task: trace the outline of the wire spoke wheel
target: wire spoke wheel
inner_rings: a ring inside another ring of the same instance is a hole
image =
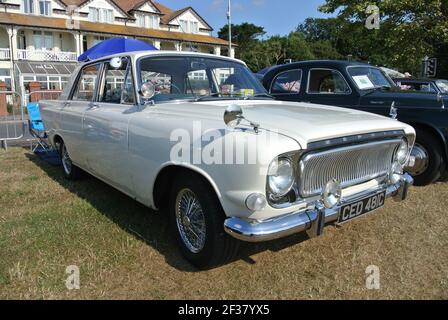
[[[199,253],[204,248],[206,240],[206,225],[204,213],[199,201],[194,192],[189,189],[182,189],[178,194],[176,198],[175,211],[177,227],[183,242],[192,253]]]
[[[68,175],[71,173],[72,169],[72,162],[69,155],[64,143],[64,145],[62,147],[61,154],[61,158],[64,170]]]

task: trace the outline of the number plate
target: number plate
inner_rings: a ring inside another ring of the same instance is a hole
[[[378,209],[384,206],[386,197],[386,191],[383,192],[370,197],[348,205],[342,207],[340,211],[338,223],[343,223],[353,219],[357,218],[377,209]]]

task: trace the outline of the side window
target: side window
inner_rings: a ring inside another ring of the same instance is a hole
[[[133,75],[132,70],[133,69],[129,66],[125,80],[124,87],[122,94],[121,104],[136,104],[136,99],[134,85],[135,84]]]
[[[95,96],[96,88],[97,84],[97,80],[101,64],[95,64],[93,65],[89,65],[82,69],[76,88],[73,95],[72,100],[79,101],[93,101]]]
[[[302,70],[288,70],[290,71],[283,72],[277,75],[271,86],[270,93],[275,94],[296,94],[300,93],[302,76]]]
[[[120,68],[116,69],[111,67],[108,63],[105,63],[105,69],[103,83],[101,90],[99,101],[101,102],[119,104],[121,103],[126,104],[135,104],[134,85],[130,64],[128,60],[124,59],[122,64]]]
[[[325,69],[312,69],[309,73],[308,93],[321,94],[348,94],[352,91],[343,77],[339,72],[335,70]]]

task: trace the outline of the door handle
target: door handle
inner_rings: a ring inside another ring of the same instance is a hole
[[[95,103],[90,103],[89,105],[89,109],[92,110],[98,109],[100,107],[99,104]]]
[[[63,103],[63,108],[70,106],[71,103],[70,102],[67,102]]]
[[[385,101],[370,101],[371,104],[381,105],[385,104]]]

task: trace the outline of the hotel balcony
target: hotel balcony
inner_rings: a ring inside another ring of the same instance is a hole
[[[17,60],[39,61],[70,62],[77,62],[77,52],[52,51],[54,50],[34,50],[18,49],[17,54]],[[0,50],[0,57],[2,56],[2,52]]]
[[[9,48],[0,48],[0,60],[10,60],[11,56],[11,52]]]

